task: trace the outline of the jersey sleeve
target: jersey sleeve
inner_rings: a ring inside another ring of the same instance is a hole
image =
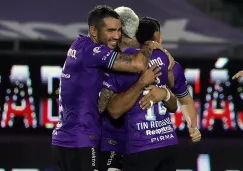
[[[105,72],[105,77],[103,83],[103,88],[105,88],[111,90],[116,93],[120,93],[121,90],[120,90],[122,86],[125,83],[122,80],[122,79],[118,73],[112,72],[107,72],[106,74]],[[138,50],[139,49],[129,48],[127,49],[122,53],[131,54],[133,54],[137,52]]]
[[[89,46],[84,53],[88,55],[84,58],[84,63],[89,67],[100,67],[110,69],[112,69],[113,66],[118,53],[118,52],[115,51],[104,45],[97,44],[93,44],[95,45]]]
[[[128,48],[124,50],[123,53],[130,54],[134,54],[139,51],[139,49],[133,48]]]
[[[175,95],[178,98],[182,98],[186,96],[189,92],[187,86],[187,82],[185,77],[183,68],[182,67],[179,63],[176,62],[174,66],[173,67],[173,72],[175,81],[174,86],[171,90]]]
[[[117,76],[116,78],[116,75],[112,73],[105,73],[105,77],[103,83],[103,88],[105,88],[111,90],[116,93],[118,93],[119,81]]]

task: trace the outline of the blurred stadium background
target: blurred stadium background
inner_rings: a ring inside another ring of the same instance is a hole
[[[147,0],[139,1],[125,0],[121,1],[97,0],[82,1],[78,0],[47,0],[37,1],[25,0],[19,1],[15,0],[1,1],[0,10],[0,138],[0,171],[52,171],[51,156],[51,132],[58,119],[58,112],[57,103],[59,78],[69,45],[79,33],[86,34],[88,27],[86,21],[88,11],[98,4],[106,4],[113,7],[124,6],[130,7],[140,16],[150,16],[160,20],[162,33],[164,38],[163,46],[169,50],[176,60],[180,62],[184,68],[190,91],[195,101],[198,112],[198,123],[203,136],[200,144],[191,144],[180,109],[172,117],[176,127],[180,140],[179,157],[176,171],[243,171],[242,157],[243,153],[243,78],[236,81],[231,80],[232,75],[243,68],[243,0]]]

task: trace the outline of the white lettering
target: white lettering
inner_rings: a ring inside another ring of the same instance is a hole
[[[92,166],[96,166],[96,153],[95,148],[91,148],[92,154]]]
[[[61,77],[66,78],[70,78],[72,76],[70,74],[66,74],[62,73],[61,76]]]
[[[151,121],[150,123],[150,127],[153,128],[159,128],[169,124],[172,124],[170,119],[169,118],[165,118],[167,119],[164,119],[160,121]]]
[[[99,47],[97,47],[93,48],[93,55],[100,53],[101,52],[100,48],[101,50],[101,46]]]
[[[151,139],[151,141],[152,143],[157,142],[163,141],[166,140],[173,139],[174,138],[173,134],[167,134],[169,135],[164,135],[157,137]]]
[[[149,126],[148,122],[143,122],[141,123],[136,123],[137,127],[138,130],[142,130],[150,128],[149,127]]]
[[[70,48],[68,51],[67,56],[69,56],[75,59],[77,59],[76,56],[76,50],[74,50]]]
[[[110,158],[108,160],[107,164],[108,166],[111,165],[112,161],[114,158],[116,154],[115,151],[111,151]]]
[[[111,87],[111,85],[105,81],[103,81],[103,85],[109,88]]]
[[[157,66],[161,66],[165,65],[162,61],[160,57],[158,57],[155,59],[150,60],[149,64],[149,68],[150,67],[155,64],[159,65]]]
[[[146,130],[146,135],[156,135],[163,134],[171,132],[173,132],[174,129],[173,129],[171,125],[168,125],[168,126],[160,128],[161,129],[150,130]]]

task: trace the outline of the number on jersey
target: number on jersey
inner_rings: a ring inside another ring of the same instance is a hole
[[[147,108],[147,114],[145,115],[145,119],[148,121],[152,121],[156,120],[156,116],[154,112],[154,107],[156,106],[152,105],[148,110]],[[163,102],[159,102],[158,105],[158,114],[161,115],[165,115],[165,114],[167,110],[168,109],[164,106]],[[146,95],[149,91],[147,90],[143,92],[143,95]]]

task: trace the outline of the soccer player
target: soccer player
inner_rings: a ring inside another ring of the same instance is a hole
[[[201,134],[197,127],[197,114],[193,98],[190,94],[187,89],[187,84],[183,69],[179,63],[175,62],[171,69],[172,72],[169,72],[169,78],[170,76],[169,82],[171,82],[172,83],[168,85],[171,89],[172,93],[174,93],[178,100],[179,101],[183,116],[184,116],[187,122],[189,130],[188,130],[190,135],[193,142],[197,142],[201,140]],[[158,94],[157,89],[156,87],[152,86],[151,85],[149,94],[148,94],[140,101],[143,101],[143,106],[147,107],[147,106],[151,105],[149,101],[145,101],[146,96],[150,96],[154,98],[156,98],[157,94]],[[160,23],[155,19],[148,17],[144,17],[155,22],[160,29]],[[146,30],[141,30],[140,28],[140,31],[141,35],[146,34]],[[165,53],[171,58],[171,54],[167,51],[165,49]],[[159,39],[161,40],[157,39],[156,41],[161,41],[162,37]]]
[[[173,77],[170,77],[169,81],[171,81],[171,84],[169,84],[169,88],[170,86],[172,92],[177,98],[180,104],[181,109],[184,116],[187,122],[189,130],[189,135],[190,135],[193,142],[197,142],[201,140],[201,134],[197,127],[197,114],[195,106],[194,101],[187,88],[187,84],[183,69],[179,63],[177,62],[176,61],[172,67],[172,72],[168,74],[173,75]],[[146,102],[146,98],[150,96],[150,98],[149,99],[155,102],[158,102],[155,100],[158,95],[158,88],[154,86],[147,88],[151,91],[142,99],[141,99],[140,103],[142,103],[142,107],[147,107],[150,105],[150,101],[148,99]],[[147,17],[144,17],[155,22],[160,29],[160,23],[155,19]],[[140,33],[141,33],[140,37],[145,34],[147,30],[144,30],[140,29]],[[166,50],[166,54],[171,57],[170,53]],[[162,38],[159,39],[161,40],[157,39],[156,41],[161,41]],[[172,82],[171,80],[173,80],[173,84]]]
[[[124,117],[117,119],[113,119],[105,112],[102,121],[102,131],[101,142],[100,151],[101,149],[100,158],[100,171],[106,171],[110,169],[115,169],[118,171],[122,170],[122,162],[121,162],[123,154],[125,150],[125,136]],[[121,20],[122,26],[122,40],[119,44],[119,50],[124,50],[129,47],[133,47],[136,48],[140,46],[135,37],[135,36],[139,23],[139,18],[131,8],[125,7],[119,7],[114,10],[119,14]],[[104,110],[105,105],[102,105],[108,103],[105,101],[99,100],[99,109],[101,114]],[[108,83],[104,81],[104,84]]]
[[[198,128],[197,127],[197,114],[195,106],[194,101],[187,88],[186,77],[185,79],[184,71],[180,64],[177,61],[173,67],[173,72],[174,78],[175,80],[174,85],[171,89],[172,93],[174,93],[178,100],[183,114],[187,122],[189,130],[189,134],[193,142],[197,142],[201,140],[201,134]],[[146,108],[146,107],[150,105],[150,100],[154,101],[156,104],[158,97],[157,99],[158,93],[158,88],[154,86],[151,86],[147,88],[151,91],[139,102],[143,105],[141,106]],[[149,100],[145,100],[149,95]]]
[[[233,76],[232,79],[237,79],[243,76],[243,70],[241,71],[240,71]]]
[[[109,73],[108,77],[106,80],[100,96],[100,101],[106,102],[108,103],[107,110],[110,115],[114,118],[118,118],[125,114],[126,138],[126,153],[124,157],[124,171],[137,171],[135,170],[144,171],[153,171],[157,169],[162,169],[169,171],[172,166],[173,168],[174,156],[176,149],[174,146],[178,143],[176,134],[170,119],[170,116],[167,110],[171,112],[175,112],[177,108],[176,99],[166,87],[168,80],[168,72],[169,60],[166,54],[160,51],[154,51],[151,59],[149,65],[156,64],[161,67],[162,75],[158,77],[156,86],[158,86],[160,91],[158,94],[159,103],[153,104],[154,102],[150,100],[151,107],[141,109],[139,102],[142,97],[150,91],[145,90],[145,85],[139,83],[140,76],[136,74],[131,75],[118,73]],[[149,35],[144,38],[141,38],[139,42],[141,44],[148,40],[156,40],[160,37],[158,33],[159,29],[155,23],[155,22],[147,20],[141,20],[138,29],[138,35],[141,28],[145,28],[145,29]],[[136,49],[127,49],[126,52],[132,53],[136,52]],[[139,40],[138,36],[136,40]]]
[[[98,109],[98,99],[101,88],[105,70],[108,69],[116,71],[133,72],[135,73],[140,72],[147,68],[148,62],[154,48],[159,48],[158,43],[151,43],[145,46],[135,54],[129,55],[131,54],[118,53],[113,50],[117,45],[120,40],[121,34],[121,25],[119,16],[112,8],[105,6],[96,6],[90,13],[88,19],[89,31],[89,35],[87,36],[80,35],[72,44],[68,52],[61,76],[60,84],[59,111],[60,121],[53,131],[52,140],[54,159],[58,168],[56,170],[67,171],[91,171],[98,170],[98,158],[99,158],[97,149],[100,138],[101,130],[100,117]],[[150,79],[146,80],[152,83],[156,75],[155,71],[150,71]]]

